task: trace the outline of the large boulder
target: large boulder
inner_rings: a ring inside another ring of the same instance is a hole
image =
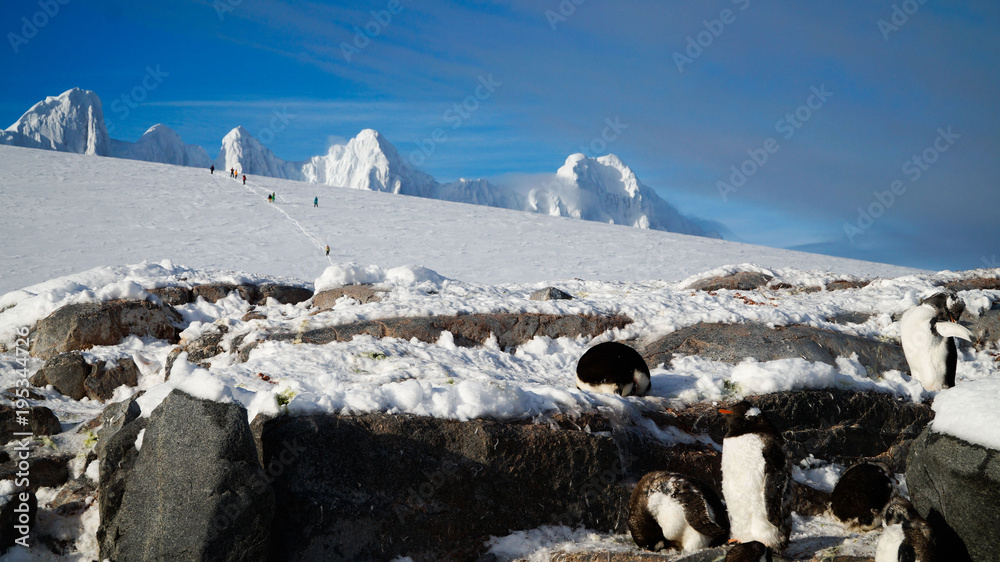
[[[713,277],[698,280],[684,288],[690,290],[714,291],[723,290],[740,290],[747,291],[756,289],[766,284],[773,279],[773,276],[757,272],[738,272],[730,275]]]
[[[266,304],[267,299],[271,298],[282,304],[297,304],[313,297],[313,292],[307,288],[295,286],[267,283],[259,286],[259,293],[258,300],[253,304]]]
[[[456,345],[471,347],[486,342],[491,335],[495,336],[501,348],[511,348],[522,344],[537,336],[560,337],[594,336],[614,328],[623,328],[633,321],[621,315],[607,316],[560,315],[524,313],[494,313],[431,317],[403,317],[366,321],[293,333],[273,334],[269,339],[301,343],[324,344],[336,341],[350,341],[355,335],[368,335],[378,338],[392,337],[407,340],[413,338],[427,342],[436,342],[443,331],[452,332]]]
[[[369,284],[360,284],[356,285],[349,285],[317,292],[313,297],[312,307],[317,308],[331,308],[335,305],[337,300],[346,296],[355,300],[362,304],[381,301],[381,294],[387,293],[387,289],[379,289]]]
[[[77,352],[59,353],[48,360],[32,379],[32,383],[36,386],[52,385],[59,392],[72,399],[79,400],[85,397],[105,402],[113,397],[115,389],[123,385],[133,387],[138,386],[139,369],[131,357],[118,358],[115,362],[97,361],[92,364],[88,363],[81,353]]]
[[[266,559],[274,507],[273,494],[258,460],[245,409],[238,405],[199,399],[175,390],[151,413],[139,450],[135,446],[139,421],[126,424],[111,438],[114,442],[105,447],[100,465],[101,491],[100,501],[101,527],[98,533],[101,559],[125,560],[173,559],[237,561]]]
[[[590,528],[623,531],[629,490],[624,484],[619,450],[610,436],[529,424],[514,424],[483,420],[464,422],[399,415],[376,414],[348,417],[321,415],[277,418],[265,424],[262,437],[265,465],[273,476],[277,502],[272,560],[387,560],[403,555],[419,560],[475,560],[489,536],[558,522],[581,523]],[[289,448],[295,443],[308,443],[309,447]]]
[[[81,353],[77,352],[61,353],[48,360],[41,369],[37,372],[33,381],[36,386],[52,385],[58,392],[74,400],[79,400],[87,395],[85,384],[86,379],[91,373],[93,366],[87,362]]]
[[[749,357],[761,361],[796,358],[835,365],[836,357],[848,357],[856,353],[860,362],[873,374],[893,370],[908,371],[907,364],[901,346],[825,329],[799,325],[771,328],[764,324],[750,322],[738,324],[701,323],[678,330],[647,344],[641,352],[649,365],[669,364],[674,354],[693,355],[735,364]]]
[[[121,386],[136,387],[138,383],[139,369],[132,358],[120,358],[112,365],[102,362],[96,364],[84,383],[87,396],[105,403],[113,397],[115,389]]]
[[[939,545],[939,551],[948,553],[947,559],[956,561],[971,560],[978,562],[996,561],[998,556],[1000,517],[1000,452],[927,428],[911,447],[906,473],[907,483],[914,506],[931,525]]]
[[[77,350],[82,350],[101,345],[116,345],[129,335],[161,339],[177,342],[179,331],[176,326],[182,322],[182,317],[171,306],[136,300],[113,300],[108,302],[72,304],[60,308],[38,323],[31,341],[31,355],[47,360],[60,353]]]
[[[15,439],[23,439],[23,436],[16,436],[15,433],[31,433],[35,435],[54,435],[61,432],[61,425],[57,417],[49,408],[41,406],[31,406],[27,408],[28,415],[18,414],[22,409],[14,405],[0,404],[0,443],[7,443]]]

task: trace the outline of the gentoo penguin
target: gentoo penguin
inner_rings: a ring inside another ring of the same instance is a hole
[[[900,320],[900,331],[903,350],[912,375],[928,390],[935,391],[954,386],[957,361],[957,349],[953,338],[957,337],[969,341],[973,340],[970,330],[954,322],[964,309],[964,304],[954,296],[946,293],[938,293],[920,302],[921,304],[907,311]]]
[[[642,356],[634,349],[624,344],[616,342],[604,342],[587,350],[578,362],[577,369],[577,388],[593,392],[618,394],[622,396],[644,395],[650,387],[650,372]]]
[[[885,528],[880,536],[875,555],[875,562],[932,562],[935,558],[935,546],[931,528],[907,500],[897,496],[887,506],[884,515]]]
[[[728,536],[728,521],[723,504],[712,490],[696,481],[676,473],[657,471],[646,474],[639,482],[631,495],[629,506],[628,527],[635,543],[643,549],[655,551],[670,548],[692,551],[722,544]]]
[[[882,465],[864,462],[853,466],[842,475],[831,493],[830,506],[831,513],[853,531],[869,531],[881,525],[883,512],[889,502],[894,490],[888,469]]]
[[[728,416],[728,431],[723,441],[722,460],[722,488],[729,515],[732,538],[740,542],[758,541],[772,549],[780,551],[786,548],[791,530],[792,468],[783,437],[758,409],[745,401],[740,401],[730,408],[718,410]]]
[[[733,546],[727,553],[724,562],[772,562],[773,558],[770,549],[761,543],[756,541],[745,543],[740,543]]]

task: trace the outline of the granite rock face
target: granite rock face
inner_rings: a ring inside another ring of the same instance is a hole
[[[928,429],[920,435],[911,448],[906,471],[907,483],[914,506],[933,528],[940,552],[949,552],[949,560],[997,561],[1000,547],[1000,459],[1000,452]]]
[[[228,561],[265,560],[269,544],[274,505],[273,493],[258,460],[245,409],[241,406],[199,399],[175,390],[154,410],[143,428],[145,418],[125,424],[112,438],[115,442],[104,449],[101,461],[101,527],[98,534],[102,559],[123,560],[165,559],[187,559]],[[144,431],[140,449],[135,445],[140,431]]]

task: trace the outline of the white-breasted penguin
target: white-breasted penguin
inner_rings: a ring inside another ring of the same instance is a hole
[[[875,562],[933,562],[935,558],[935,547],[933,535],[930,525],[918,514],[909,501],[897,496],[887,506],[883,517],[885,526],[876,547]]]
[[[903,350],[912,375],[928,390],[935,391],[954,386],[957,363],[957,349],[953,337],[972,341],[972,335],[968,329],[956,323],[958,317],[964,309],[964,304],[953,295],[946,293],[936,293],[905,313],[900,320],[900,333]]]
[[[636,350],[620,342],[604,342],[587,350],[578,362],[576,372],[576,385],[579,389],[595,392],[617,394],[623,396],[644,395],[650,387],[650,373],[646,362]]]
[[[740,543],[733,546],[727,553],[724,562],[772,562],[773,558],[770,549],[758,541],[753,541],[748,543]]]
[[[722,464],[722,488],[729,515],[732,538],[740,542],[758,541],[777,551],[785,550],[791,530],[792,465],[782,436],[761,411],[746,401],[740,401],[731,407],[718,410],[728,416],[728,431],[723,441]]]
[[[629,504],[628,526],[633,539],[640,548],[655,551],[670,548],[691,551],[722,544],[728,536],[728,519],[723,504],[711,489],[697,481],[676,473],[661,471],[647,473],[639,482],[633,491]]]
[[[830,496],[830,511],[839,520],[845,524],[853,531],[868,531],[880,526],[882,522],[882,515],[894,492],[890,471],[884,465],[866,462],[853,465],[839,479]]]

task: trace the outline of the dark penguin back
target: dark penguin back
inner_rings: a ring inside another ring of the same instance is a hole
[[[880,524],[882,513],[891,499],[893,488],[890,477],[885,468],[871,463],[861,463],[852,467],[842,475],[831,494],[830,504],[833,515],[843,522],[865,529],[870,529]]]
[[[763,544],[757,541],[740,543],[733,546],[726,554],[725,562],[772,562],[773,558],[770,550]]]
[[[716,493],[700,482],[677,473],[657,471],[645,475],[636,486],[630,498],[628,524],[630,532],[637,545],[646,550],[655,550],[658,545],[680,548],[680,545],[670,543],[664,536],[661,528],[648,506],[649,497],[658,493],[671,497],[683,507],[685,518],[689,525],[700,533],[712,538],[712,546],[722,544],[728,536],[728,519],[724,505]],[[710,515],[709,508],[714,516]]]
[[[623,386],[633,382],[635,371],[640,371],[649,377],[649,369],[641,355],[630,346],[617,342],[604,342],[587,350],[578,362],[576,373],[579,380],[592,385],[613,384],[619,388],[619,395]]]

